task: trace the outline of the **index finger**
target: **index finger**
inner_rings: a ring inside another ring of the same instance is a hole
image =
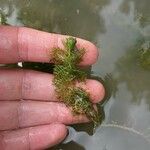
[[[62,42],[67,36],[66,35],[54,34],[36,30],[24,27],[23,27],[22,27],[0,26],[0,63],[12,63],[28,61],[31,62],[50,62],[51,58],[50,52],[54,47],[58,47],[62,48],[63,46]],[[85,49],[85,53],[82,60],[81,65],[91,65],[95,63],[97,59],[98,55],[98,51],[95,45],[88,41],[78,38],[77,39],[77,43],[76,45],[78,49],[83,48]]]

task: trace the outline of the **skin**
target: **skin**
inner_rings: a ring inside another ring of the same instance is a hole
[[[17,150],[36,150],[45,149],[53,146],[61,142],[65,138],[67,134],[67,130],[66,125],[80,123],[88,122],[88,119],[84,116],[73,116],[69,108],[66,107],[65,104],[59,102],[56,95],[54,86],[52,82],[53,78],[53,74],[44,73],[31,70],[27,70],[11,69],[0,68],[0,148],[4,150],[14,149]],[[51,61],[50,53],[53,47],[58,47],[63,48],[62,40],[66,38],[67,36],[57,34],[53,34],[40,31],[32,29],[21,27],[0,26],[0,64],[7,64],[26,61],[31,62],[47,62]],[[98,51],[95,45],[85,40],[77,38],[77,48],[85,48],[86,51],[82,61],[79,65],[85,66],[94,64],[98,57]],[[98,102],[102,100],[104,96],[105,92],[103,85],[97,81],[93,80],[88,80],[84,83],[77,83],[76,86],[80,86],[86,90],[90,93],[93,104]]]

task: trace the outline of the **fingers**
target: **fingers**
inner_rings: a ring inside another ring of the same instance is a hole
[[[50,62],[51,58],[50,51],[51,53],[52,48],[57,47],[63,48],[62,40],[64,40],[67,36],[57,34],[53,34],[40,31],[28,28],[22,27],[18,27],[0,26],[0,63],[15,63],[21,61],[43,62]],[[77,47],[80,48],[85,48],[85,55],[83,56],[83,60],[80,65],[90,65],[96,62],[98,56],[98,52],[97,48],[93,44],[88,41],[77,38]]]
[[[54,102],[47,102],[29,101],[0,101],[0,130],[4,130],[15,129],[26,127],[41,125],[55,123],[72,124],[79,123],[88,122],[88,120],[85,116],[81,115],[73,115],[70,109],[62,103]]]
[[[53,75],[52,75],[45,73],[35,71],[27,70],[13,70],[1,69],[0,72],[0,100],[14,100],[27,99],[34,100],[53,101],[58,101],[57,94],[56,96],[55,88],[53,84]],[[84,83],[78,83],[78,87],[79,86],[83,88],[88,92],[89,92],[92,102],[96,103],[102,100],[104,96],[105,92],[103,85],[97,81],[93,80],[88,80]]]
[[[5,150],[11,150],[9,149],[16,150],[30,150],[45,149],[53,146],[59,143],[65,138],[67,134],[67,130],[65,126],[62,124],[52,124],[48,125],[45,125],[36,127],[32,127],[24,129],[14,130],[15,131],[0,132],[0,149]]]

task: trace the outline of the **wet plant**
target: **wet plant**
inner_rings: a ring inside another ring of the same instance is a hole
[[[64,49],[59,48],[57,47],[52,49],[52,59],[55,64],[53,74],[54,74],[54,78],[53,82],[56,88],[55,89],[57,93],[59,100],[64,102],[68,107],[70,107],[74,115],[83,114],[87,116],[94,124],[94,128],[95,127],[100,123],[100,114],[95,110],[91,101],[90,102],[90,97],[89,93],[80,87],[75,86],[77,82],[85,82],[86,78],[86,73],[80,69],[79,70],[78,63],[80,63],[85,52],[85,50],[83,49],[77,49],[76,44],[76,39],[72,37],[70,37],[63,41]]]

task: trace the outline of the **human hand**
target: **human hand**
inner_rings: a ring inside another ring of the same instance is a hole
[[[36,71],[19,69],[7,69],[1,68],[0,71],[0,150],[26,150],[43,149],[54,146],[54,145],[59,143],[65,138],[67,134],[67,130],[66,125],[71,124],[87,122],[88,120],[84,115],[73,116],[69,108],[66,107],[65,104],[59,102],[56,95],[54,86],[52,81],[53,79],[53,75]],[[0,26],[0,63],[4,64],[22,62],[26,61],[31,62],[49,62],[51,59],[50,52],[53,47],[63,47],[62,40],[66,38],[66,36],[56,34],[52,34],[27,28],[21,27]],[[96,62],[98,56],[98,52],[96,47],[91,43],[87,41],[77,38],[77,47],[82,48],[84,47],[86,51],[83,57],[83,61],[79,64],[83,66],[90,65]],[[84,84],[79,83],[79,87],[80,86],[89,92],[93,104],[98,102],[103,99],[105,93],[104,88],[100,82],[93,80],[87,80]]]

